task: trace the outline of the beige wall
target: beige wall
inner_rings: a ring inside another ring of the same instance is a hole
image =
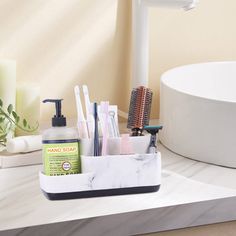
[[[64,98],[64,113],[69,117],[73,117],[76,115],[73,88],[76,84],[88,84],[90,91],[92,101],[109,100],[114,104],[118,104],[125,110],[125,99],[123,100],[121,95],[122,91],[127,98],[129,60],[127,60],[129,53],[129,22],[131,2],[124,0],[22,0],[0,0],[0,58],[11,58],[16,59],[18,64],[17,73],[17,80],[26,82],[31,81],[38,83],[41,88],[41,98]],[[41,118],[43,121],[52,116],[52,108],[48,105],[43,105]]]
[[[19,64],[17,73],[18,81],[35,81],[41,86],[41,97],[64,98],[64,112],[69,117],[74,117],[76,113],[73,92],[74,85],[86,83],[89,87],[93,101],[108,99],[114,104],[118,104],[122,110],[128,110],[129,96],[128,91],[130,79],[130,42],[131,0],[7,0],[0,0],[0,58],[15,58]],[[150,65],[150,87],[155,91],[153,111],[153,117],[158,117],[158,92],[160,75],[166,70],[175,66],[191,63],[216,60],[236,60],[236,35],[235,18],[236,0],[202,0],[195,11],[185,12],[177,10],[155,9],[150,9],[150,40],[151,44]],[[44,105],[42,109],[42,120],[46,120],[51,116],[52,108],[48,105]]]

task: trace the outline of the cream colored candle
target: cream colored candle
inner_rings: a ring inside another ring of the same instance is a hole
[[[12,104],[15,109],[16,90],[16,62],[13,60],[1,60],[0,58],[0,97],[3,102],[3,108],[5,109],[10,104]]]
[[[39,120],[40,116],[40,87],[34,84],[19,84],[18,86],[17,84],[16,101],[16,110],[17,114],[21,117],[21,122],[23,120],[22,119],[26,119],[28,123],[31,127],[34,127]],[[32,133],[27,132],[17,128],[16,131],[16,136],[30,135],[39,133],[38,132],[38,130]]]
[[[2,59],[0,59],[0,97],[3,103],[3,108],[6,112],[7,107],[11,104],[12,104],[14,109],[15,109],[16,91],[16,61],[12,60]],[[12,132],[11,131],[8,135],[8,139],[12,137],[14,133]],[[0,133],[1,135],[1,131]]]

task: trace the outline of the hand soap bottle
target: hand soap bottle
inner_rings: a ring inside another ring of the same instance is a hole
[[[47,99],[42,102],[46,103],[48,102],[55,103],[56,113],[52,119],[52,127],[44,131],[42,136],[43,148],[43,156],[44,170],[44,174],[50,176],[55,176],[73,174],[81,173],[81,167],[79,147],[79,143],[77,129],[71,128],[66,127],[66,118],[61,113],[61,103],[62,99]]]

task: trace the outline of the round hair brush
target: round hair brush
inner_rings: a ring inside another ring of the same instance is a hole
[[[149,125],[150,114],[151,110],[152,96],[153,93],[150,89],[143,86],[141,86],[137,88],[132,89],[129,110],[127,128],[130,128],[132,132],[130,136],[142,136],[143,127]]]

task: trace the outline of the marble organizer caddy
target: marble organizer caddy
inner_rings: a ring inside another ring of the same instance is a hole
[[[82,154],[88,154],[86,155],[81,155],[82,173],[78,174],[59,176],[47,176],[42,172],[39,173],[40,185],[41,189],[46,197],[51,200],[58,200],[80,198],[105,196],[142,193],[154,192],[159,190],[161,182],[161,154],[160,152],[153,154],[145,154],[149,143],[150,136],[146,136],[144,137],[137,137],[131,138],[133,145],[136,154],[128,155],[117,155],[114,153],[108,153],[114,155],[98,156],[97,157],[88,155],[91,149],[88,144],[88,140],[85,146],[85,141],[81,142],[82,150]],[[120,142],[113,142],[114,147],[109,150],[117,150],[116,146]],[[86,146],[86,150],[82,148]]]

